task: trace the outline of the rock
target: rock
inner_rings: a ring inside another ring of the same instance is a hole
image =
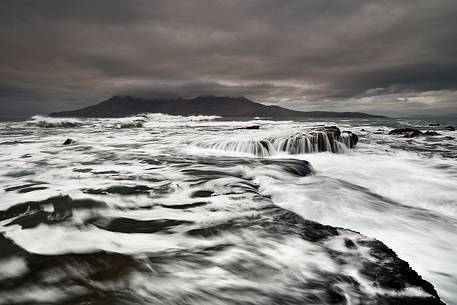
[[[451,131],[455,131],[455,127],[451,126],[446,126],[445,129]]]
[[[440,124],[438,123],[431,123],[427,126],[433,127],[440,126]]]
[[[422,132],[419,130],[411,128],[402,128],[398,129],[390,130],[389,135],[402,135],[406,138],[416,137],[417,136],[422,135]]]
[[[350,239],[346,238],[344,241],[346,247],[350,249],[352,249],[357,248],[357,247],[354,242]]]
[[[258,125],[252,125],[254,126],[241,127],[236,129],[246,129],[251,130],[260,129],[260,126]]]
[[[349,136],[349,148],[353,148],[358,142],[358,136],[352,132],[350,131],[345,131],[341,132],[344,134],[348,134]]]
[[[72,139],[68,138],[63,142],[63,145],[69,145],[74,143],[76,142]]]
[[[422,134],[425,136],[436,136],[441,135],[440,133],[433,131],[426,131],[426,132]]]
[[[195,198],[199,197],[197,198],[204,197],[210,197],[214,192],[206,190],[199,190],[194,192],[193,192],[191,196],[191,198]]]
[[[326,126],[322,128],[321,129],[321,130],[327,133],[333,133],[336,138],[339,138],[341,136],[341,132],[339,128],[335,126]]]

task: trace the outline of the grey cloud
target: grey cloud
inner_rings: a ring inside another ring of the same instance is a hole
[[[305,110],[341,110],[382,112],[395,106],[400,112],[443,111],[457,111],[457,105],[451,101],[457,86],[457,46],[454,31],[457,26],[457,4],[452,0],[364,1],[360,0],[334,1],[309,0],[305,1],[256,0],[248,1],[126,1],[114,0],[88,1],[48,0],[38,1],[4,0],[0,5],[0,89],[7,88],[0,95],[0,115],[45,112],[91,104],[115,94],[185,96],[205,94],[244,95],[262,102]],[[397,96],[423,96],[432,99],[440,96],[438,103],[398,103]]]

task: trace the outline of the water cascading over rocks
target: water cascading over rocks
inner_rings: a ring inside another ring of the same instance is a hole
[[[285,152],[289,154],[300,154],[322,152],[342,153],[356,145],[358,141],[358,136],[350,131],[341,131],[337,126],[326,126],[304,132],[300,132],[292,135],[272,137],[259,140],[239,140],[205,141],[193,142],[199,147],[235,152],[245,153],[249,153],[259,157],[267,157],[279,152]]]

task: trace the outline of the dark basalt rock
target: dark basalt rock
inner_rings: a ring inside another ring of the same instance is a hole
[[[337,138],[339,138],[341,136],[341,132],[339,128],[336,126],[326,126],[322,127],[316,128],[316,131],[322,131],[328,134],[331,133]]]
[[[359,242],[359,244],[369,247],[371,256],[378,260],[375,262],[364,262],[364,265],[361,274],[373,279],[378,286],[387,289],[399,290],[404,289],[409,286],[419,287],[433,297],[429,302],[420,301],[415,297],[406,298],[410,300],[404,304],[445,304],[440,301],[437,293],[432,284],[424,280],[410,267],[408,263],[400,259],[394,251],[378,240],[368,240]],[[412,301],[416,298],[416,302]]]
[[[314,174],[314,170],[312,166],[309,162],[304,160],[286,159],[270,160],[272,159],[263,159],[265,160],[260,160],[261,163],[267,165],[276,165],[280,167],[285,171],[291,174],[302,177],[307,176]]]
[[[195,202],[197,203],[181,204],[168,205],[162,204],[161,206],[165,208],[172,209],[187,209],[204,206],[210,204],[207,202]]]
[[[69,145],[74,143],[76,142],[72,139],[68,138],[63,142],[63,145]]]
[[[446,126],[445,129],[451,131],[455,131],[455,127],[453,126]]]
[[[357,247],[354,242],[350,239],[345,239],[344,242],[346,247],[352,249],[357,248]]]
[[[101,219],[95,219],[88,222],[92,224],[107,231],[125,233],[153,233],[158,232],[169,233],[170,229],[176,226],[187,224],[192,224],[192,222],[179,220],[169,219],[141,220],[127,218]]]
[[[260,126],[258,125],[253,125],[255,126],[251,126],[236,128],[238,129],[242,129],[253,130],[260,129]]]
[[[440,126],[440,124],[438,123],[431,123],[427,126],[434,127]]]
[[[398,129],[395,129],[389,132],[389,135],[402,135],[407,138],[415,137],[423,134],[422,133],[420,130],[419,130],[411,128],[402,128]]]
[[[69,196],[55,196],[42,201],[31,201],[15,205],[3,211],[0,211],[0,220],[5,220],[11,218],[18,217],[8,224],[7,225],[19,224],[20,225],[27,228],[34,227],[42,223],[56,223],[66,219],[72,214],[72,210],[83,209],[103,208],[107,205],[103,202],[97,201],[90,199],[73,199]],[[49,212],[45,211],[45,206],[53,205],[53,212]]]
[[[206,190],[199,190],[192,193],[191,198],[197,198],[206,197],[210,197],[214,192]]]
[[[436,136],[441,135],[440,133],[433,131],[427,131],[422,134],[425,136]]]
[[[350,138],[350,148],[352,148],[358,143],[358,139],[359,139],[357,135],[354,133],[350,131],[345,131],[341,132],[344,133],[349,134]]]
[[[104,195],[108,194],[127,195],[131,195],[148,194],[150,193],[152,189],[146,185],[126,186],[118,185],[120,186],[112,186],[105,189],[83,189],[83,193],[94,194]]]

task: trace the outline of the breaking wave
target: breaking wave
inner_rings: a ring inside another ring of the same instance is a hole
[[[82,120],[77,119],[73,118],[54,118],[43,116],[37,115],[32,117],[29,121],[29,124],[37,127],[46,128],[76,128],[82,126],[83,124]]]

